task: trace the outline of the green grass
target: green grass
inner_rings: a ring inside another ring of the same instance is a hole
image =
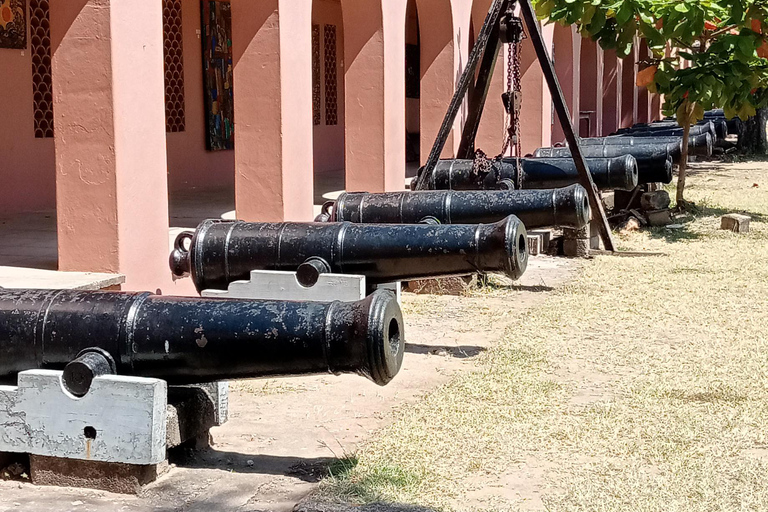
[[[582,267],[578,275],[567,285],[550,294],[540,306],[511,321],[503,338],[490,350],[478,356],[475,370],[459,375],[418,403],[400,408],[392,423],[355,453],[356,464],[326,480],[319,491],[325,497],[361,503],[384,501],[418,504],[446,510],[659,511],[768,510],[768,216],[768,171],[755,164],[716,165],[711,172],[701,163],[689,180],[688,196],[701,210],[679,232],[657,229],[631,234],[618,240],[622,248],[663,252],[668,256],[632,258],[600,257]],[[719,230],[719,215],[732,211],[753,214],[752,233],[736,234]]]

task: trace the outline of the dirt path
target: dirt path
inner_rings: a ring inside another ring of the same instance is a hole
[[[234,510],[241,511],[288,511],[313,488],[329,459],[354,452],[357,444],[386,423],[392,410],[404,403],[415,400],[449,379],[453,373],[474,366],[473,357],[501,337],[505,327],[518,313],[543,301],[548,291],[563,284],[577,264],[571,260],[539,257],[532,259],[527,272],[521,281],[502,290],[482,289],[470,296],[439,296],[404,294],[403,305],[406,323],[407,346],[404,366],[394,383],[382,388],[358,376],[327,376],[245,381],[233,384],[230,397],[230,421],[213,431],[214,449],[192,454],[138,497],[123,496],[103,492],[56,488],[41,488],[14,482],[0,482],[0,511],[37,511],[49,509],[87,511],[183,510],[188,511]]]

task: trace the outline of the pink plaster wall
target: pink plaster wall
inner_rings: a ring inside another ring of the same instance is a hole
[[[604,50],[603,100],[603,121],[602,131],[604,136],[614,132],[618,129],[620,124],[621,104],[621,79],[622,63],[614,50]]]
[[[590,129],[589,136],[598,136],[602,131],[603,89],[603,61],[602,50],[595,41],[583,37],[581,46],[580,93],[580,110],[582,114],[590,112]]]
[[[485,109],[478,130],[476,140],[476,149],[480,149],[493,156],[497,155],[502,147],[504,135],[504,111],[501,101],[501,96],[506,88],[505,80],[506,72],[506,53],[502,48],[499,52],[496,71],[491,81]],[[479,34],[493,0],[474,0],[472,11],[472,21],[476,36]]]
[[[313,211],[313,172],[311,71],[311,0],[232,0],[235,109],[235,190],[237,215],[239,219],[253,221],[311,220]]]
[[[126,274],[125,289],[161,289],[172,284],[167,262],[169,245],[168,236],[167,167],[165,140],[162,4],[153,0],[136,0],[130,4],[116,0],[51,0],[51,10],[57,187],[59,265],[61,270],[112,272]],[[145,22],[137,25],[134,18],[137,11],[142,13]]]
[[[572,26],[563,26],[555,23],[553,36],[554,62],[556,72],[573,124],[578,132],[578,128],[580,105],[580,61],[581,37]],[[559,121],[555,115],[552,130],[552,144],[565,141],[564,131]]]
[[[650,100],[648,91],[646,87],[638,87],[638,99],[637,114],[636,118],[638,123],[646,123],[650,121],[649,111],[650,107]],[[645,61],[649,59],[649,50],[646,41],[643,39],[640,44],[639,55],[639,61]]]
[[[232,187],[234,183],[234,150],[207,151],[202,68],[202,43],[199,33],[201,25],[200,0],[182,0],[182,26],[186,128],[184,132],[166,133],[169,189],[174,190],[181,190],[193,188],[209,188]]]
[[[28,47],[27,50],[0,49],[0,66],[3,90],[0,100],[0,184],[0,216],[23,212],[55,208],[55,171],[53,139],[35,139],[34,134],[34,115],[31,54]]]
[[[324,71],[324,53],[322,41],[325,24],[336,25],[337,37],[337,87],[338,123],[334,125],[325,125],[325,111],[321,109],[321,123],[313,127],[314,149],[314,168],[315,172],[325,173],[331,171],[343,172],[344,166],[344,130],[345,120],[344,97],[344,27],[340,0],[313,0],[312,23],[319,25],[321,36],[321,51],[320,58],[321,76]],[[321,86],[321,104],[324,105],[325,97],[325,86]],[[322,78],[320,83],[325,84]]]
[[[522,156],[531,153],[537,148],[549,145],[551,140],[552,120],[552,98],[541,68],[530,40],[525,40],[523,44],[521,59],[522,79],[521,85],[523,98],[521,109],[521,146]],[[551,48],[553,44],[554,27],[550,24],[540,27],[546,48]]]
[[[621,91],[622,95],[621,108],[621,127],[623,128],[632,126],[636,122],[636,118],[638,95],[638,90],[636,86],[637,60],[637,45],[635,45],[632,50],[629,56],[625,57],[622,64],[622,84]]]

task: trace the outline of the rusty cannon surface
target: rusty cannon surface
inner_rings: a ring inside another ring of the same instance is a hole
[[[582,154],[590,161],[595,158],[613,158],[629,154],[636,160],[638,169],[638,183],[643,184],[660,182],[665,183],[672,183],[674,163],[680,160],[682,143],[679,139],[676,143],[661,145],[638,144],[629,147],[614,145],[590,145],[581,147]],[[568,147],[552,147],[550,148],[539,148],[533,153],[534,158],[572,158],[571,152]]]
[[[526,189],[549,189],[565,187],[579,182],[579,174],[572,158],[525,158],[520,160],[523,173],[518,172],[517,162],[513,157],[489,161],[479,171],[474,160],[440,160],[426,183],[426,190],[491,190],[521,188]],[[596,186],[602,190],[620,189],[631,190],[638,185],[638,166],[633,156],[625,155],[614,158],[588,158],[587,163]]]
[[[381,385],[387,384],[400,370],[404,349],[403,317],[394,294],[381,290],[358,302],[301,302],[167,297],[143,293],[30,290],[0,290],[0,380],[14,381],[18,372],[31,369],[64,369],[63,384],[73,395],[83,396],[95,376],[114,373],[159,378],[178,384],[253,377],[328,373],[358,373]]]
[[[589,138],[581,139],[580,144],[584,146],[598,145],[596,146],[613,145],[622,146],[626,148],[639,145],[664,145],[680,143],[682,147],[682,135],[664,136],[659,136],[652,133],[641,133],[628,135],[616,135],[605,137]],[[714,144],[714,139],[710,133],[689,136],[689,151],[692,155],[712,157]]]
[[[512,214],[518,217],[528,229],[558,226],[577,229],[586,226],[590,219],[590,210],[586,190],[579,184],[564,188],[541,190],[457,191],[450,190],[378,193],[343,193],[335,202],[324,205],[324,212],[317,220],[337,222],[346,221],[357,223],[417,223],[435,221],[445,224],[471,224],[495,222]]]
[[[527,234],[523,222],[511,215],[493,224],[465,225],[319,223],[250,223],[238,221],[206,220],[193,232],[180,233],[170,259],[172,272],[178,277],[190,275],[198,291],[213,289],[226,290],[230,282],[248,279],[252,270],[271,270],[296,271],[298,282],[305,286],[313,286],[321,273],[364,274],[369,285],[405,280],[483,272],[500,272],[516,280],[525,272],[528,258]]]

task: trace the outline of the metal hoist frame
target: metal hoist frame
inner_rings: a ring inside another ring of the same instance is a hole
[[[582,153],[565,100],[530,0],[494,0],[467,60],[467,64],[456,86],[456,90],[423,170],[415,181],[415,190],[424,190],[438,162],[465,98],[468,97],[469,108],[456,158],[461,159],[474,159],[487,166],[488,159],[480,152],[475,151],[475,140],[501,45],[506,41],[514,41],[508,49],[508,59],[511,51],[512,73],[507,80],[508,89],[503,98],[509,122],[502,155],[511,145],[515,145],[515,157],[520,158],[520,110],[522,99],[519,91],[521,83],[520,77],[515,76],[515,68],[520,72],[520,66],[514,66],[516,54],[520,52],[523,39],[523,25],[533,46],[552,97],[555,111],[562,127],[578,172],[581,184],[586,188],[594,219],[606,250],[614,252],[615,248],[603,206]],[[514,11],[518,4],[523,21],[522,27]],[[510,188],[522,185],[509,183]]]

